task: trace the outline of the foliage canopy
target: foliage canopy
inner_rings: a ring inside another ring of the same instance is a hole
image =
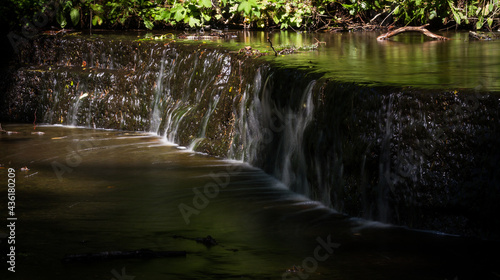
[[[197,28],[207,25],[218,26],[239,25],[255,28],[265,28],[274,27],[284,29],[314,29],[345,26],[355,21],[381,25],[396,24],[401,25],[433,23],[445,26],[455,25],[476,28],[497,28],[500,11],[500,0],[202,0],[198,1],[192,0],[5,0],[5,4],[0,11],[4,19],[10,27],[20,27],[31,19],[36,20],[45,15],[50,15],[49,21],[61,28],[87,28],[92,27],[123,28],[145,28],[149,29],[173,26]]]

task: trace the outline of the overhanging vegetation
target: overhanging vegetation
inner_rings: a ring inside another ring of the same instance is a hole
[[[12,28],[24,28],[28,25],[42,25],[48,27],[88,29],[93,27],[118,29],[129,28],[145,28],[149,29],[173,27],[180,28],[198,28],[206,26],[226,27],[269,28],[304,30],[332,29],[347,28],[353,24],[377,26],[429,24],[444,27],[465,27],[471,29],[496,29],[499,25],[500,4],[499,0],[358,0],[211,0],[93,0],[6,0],[0,11],[4,20]]]

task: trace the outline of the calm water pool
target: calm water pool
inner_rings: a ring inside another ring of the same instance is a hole
[[[3,124],[3,128],[16,134],[0,134],[0,172],[2,196],[0,211],[5,218],[7,214],[7,168],[16,168],[16,273],[1,271],[2,279],[280,279],[360,279],[495,279],[498,275],[498,244],[433,233],[412,231],[378,223],[349,218],[292,192],[284,185],[260,170],[240,162],[224,160],[193,152],[166,142],[163,138],[145,133],[51,126],[40,126]],[[148,259],[126,259],[106,260],[87,263],[62,263],[65,255],[137,250],[142,248],[158,251],[187,251],[186,257]],[[208,247],[192,239],[211,235],[219,244]],[[295,266],[305,266],[304,271],[285,272]],[[3,226],[0,233],[3,238],[9,234]],[[1,246],[6,250],[6,238],[2,240]],[[21,171],[21,167],[28,167],[30,171]],[[1,254],[3,263],[7,255]]]
[[[500,91],[500,40],[492,41],[479,41],[469,40],[467,32],[435,32],[452,39],[448,41],[439,41],[431,40],[420,33],[407,32],[394,37],[389,40],[380,42],[375,39],[383,31],[369,32],[325,33],[301,33],[286,31],[268,33],[264,32],[249,32],[239,31],[236,38],[212,41],[206,40],[176,40],[196,44],[219,45],[236,50],[249,46],[262,52],[272,52],[267,39],[268,35],[275,47],[292,46],[298,47],[309,46],[319,41],[323,42],[317,50],[311,51],[304,51],[291,55],[276,57],[272,55],[263,58],[286,67],[292,67],[322,73],[335,80],[369,84],[370,85],[384,85],[407,86],[425,88],[455,89],[472,88],[493,91]],[[119,39],[140,39],[145,37],[144,33],[127,33]],[[94,35],[105,37],[110,35],[105,33],[100,35]]]

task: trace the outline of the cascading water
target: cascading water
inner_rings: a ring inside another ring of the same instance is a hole
[[[307,174],[307,163],[305,157],[304,145],[303,140],[307,128],[309,124],[313,119],[314,105],[312,101],[312,92],[316,81],[311,81],[308,85],[301,101],[299,105],[303,108],[296,112],[294,112],[290,109],[287,110],[283,132],[284,136],[281,150],[283,154],[282,164],[276,168],[275,174],[282,174],[280,178],[287,186],[295,186],[293,189],[308,196],[310,196],[306,174]]]
[[[212,114],[216,108],[220,97],[215,95],[213,103],[210,103],[207,111],[202,120],[201,127],[200,125],[200,130],[197,136],[191,143],[188,148],[190,150],[195,150],[198,143],[204,139],[205,139],[207,125],[209,121]]]
[[[165,136],[168,141],[172,143],[175,143],[179,129],[179,127],[184,117],[188,115],[193,108],[188,107],[184,107],[181,101],[177,101],[171,108],[167,109],[167,114],[166,118],[167,118],[165,129]]]
[[[307,174],[307,165],[304,155],[303,139],[305,130],[313,118],[314,107],[313,100],[313,90],[316,80],[310,81],[303,93],[299,93],[301,98],[295,109],[291,104],[282,107],[273,100],[273,74],[267,76],[262,84],[261,70],[257,72],[254,83],[255,87],[244,91],[240,108],[234,112],[237,117],[241,121],[236,124],[235,128],[237,132],[233,141],[244,147],[244,160],[253,164],[258,165],[267,146],[272,143],[276,143],[276,148],[272,153],[275,158],[274,167],[269,171],[293,190],[309,196],[308,182],[305,174]],[[249,101],[246,95],[253,96]],[[232,153],[232,157],[238,156]]]
[[[390,146],[393,133],[392,129],[393,125],[392,117],[393,113],[392,109],[394,96],[390,96],[386,111],[379,113],[382,117],[385,113],[385,123],[380,123],[380,129],[382,133],[382,136],[380,148],[379,176],[378,189],[378,210],[378,220],[385,222],[389,222],[390,209],[386,206],[388,206],[387,200],[390,192],[394,192],[392,182],[390,178],[391,168],[391,151]]]
[[[165,50],[162,57],[160,69],[156,83],[155,93],[153,101],[151,105],[152,111],[150,130],[151,131],[159,135],[159,129],[162,121],[162,117],[164,113],[165,109],[163,105],[163,98],[168,95],[164,95],[163,88],[164,65],[165,63]]]
[[[19,69],[15,84],[7,95],[14,104],[8,110],[10,119],[21,120],[28,119],[35,114],[46,122],[154,132],[164,136],[167,140],[205,153],[249,162],[281,180],[293,190],[350,215],[421,228],[476,235],[492,234],[494,226],[477,216],[493,217],[499,208],[492,202],[486,212],[470,212],[472,199],[495,201],[495,196],[483,198],[481,193],[497,182],[498,144],[498,99],[493,95],[471,91],[423,91],[407,88],[357,85],[328,79],[319,74],[280,66],[261,60],[238,56],[227,51],[202,45],[136,41],[90,40],[77,37],[60,39],[43,37],[35,42],[57,50],[63,46],[66,52],[54,51],[40,54],[35,47],[24,59],[37,70]],[[472,100],[474,109],[460,112],[452,108],[469,108]],[[446,209],[455,209],[451,216]],[[479,140],[470,135],[482,135]]]

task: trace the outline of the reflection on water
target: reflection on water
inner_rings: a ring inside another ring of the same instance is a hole
[[[323,73],[336,80],[370,84],[376,84],[450,89],[471,88],[479,88],[483,90],[500,91],[500,40],[487,42],[483,41],[468,41],[468,33],[462,32],[439,32],[439,34],[449,37],[450,41],[439,41],[431,40],[420,33],[404,33],[391,38],[391,40],[379,42],[375,39],[382,32],[318,33],[299,33],[287,31],[270,33],[270,37],[274,46],[305,46],[316,43],[316,39],[325,43],[317,51],[305,52],[276,58],[272,56],[264,58],[284,66],[292,66],[296,68],[308,69]],[[237,49],[249,45],[262,51],[271,51],[267,39],[268,33],[262,32],[241,32],[237,38],[230,41]],[[219,40],[216,44],[229,45],[223,40]]]
[[[500,74],[500,42],[467,42],[467,33],[450,33],[444,34],[450,37],[451,41],[433,41],[418,33],[404,33],[397,36],[393,40],[380,42],[376,40],[378,33],[364,33],[314,34],[307,34],[308,40],[293,40],[293,36],[285,43],[299,45],[305,42],[311,43],[311,38],[316,38],[327,43],[316,52],[309,52],[282,58],[283,64],[296,66],[300,68],[305,66],[324,72],[333,79],[371,84],[385,84],[431,88],[473,88],[481,86],[485,89],[499,91],[500,87],[500,82],[498,78]]]
[[[3,125],[4,129],[20,133],[0,135],[0,177],[5,181],[8,166],[16,168],[17,250],[17,274],[9,274],[7,279],[111,279],[126,275],[140,279],[391,279],[441,279],[494,278],[498,273],[498,256],[491,257],[500,247],[497,243],[469,240],[432,233],[417,232],[348,218],[292,192],[260,170],[239,162],[227,161],[192,152],[166,143],[162,138],[148,134],[61,127],[36,127],[43,135],[32,134],[32,125]],[[142,248],[161,251],[187,251],[187,257],[144,260],[128,259],[62,264],[63,255],[123,250],[134,250]],[[219,244],[210,248],[196,242],[191,238],[204,237],[210,234]],[[293,270],[293,265],[306,267],[284,275],[287,269]],[[7,213],[6,203],[2,202],[0,212]],[[31,170],[24,172],[19,170],[25,165]],[[0,230],[2,236],[6,235],[5,228]],[[2,197],[7,195],[3,186]],[[6,246],[4,238],[0,246]]]
[[[313,33],[301,33],[286,31],[268,33],[260,32],[239,31],[235,39],[222,39],[213,41],[205,40],[176,40],[187,43],[214,45],[227,47],[237,50],[249,45],[256,49],[266,52],[272,52],[267,41],[267,35],[272,41],[274,46],[309,46],[318,40],[327,44],[321,44],[318,50],[279,57],[270,56],[263,58],[284,66],[311,70],[322,73],[336,80],[360,83],[449,89],[474,88],[485,90],[500,91],[500,40],[492,41],[469,41],[467,32],[436,32],[451,39],[447,41],[440,41],[432,40],[420,33],[407,32],[396,36],[386,41],[377,41],[376,37],[383,32]],[[112,34],[93,34],[94,38],[107,38],[111,36],[121,40],[136,40],[143,37],[144,33],[136,33]]]

